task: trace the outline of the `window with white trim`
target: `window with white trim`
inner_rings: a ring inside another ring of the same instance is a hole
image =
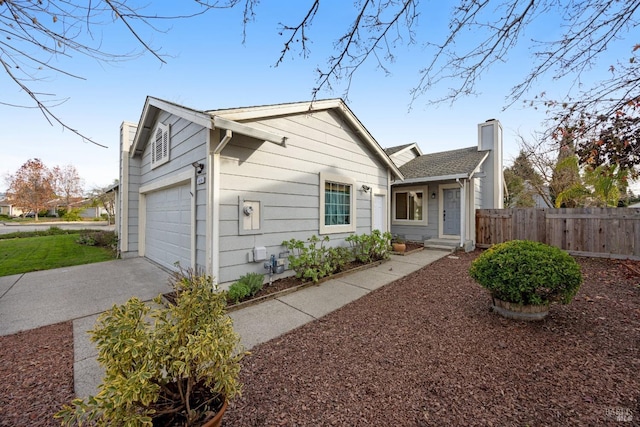
[[[356,230],[355,189],[355,180],[347,177],[332,174],[320,173],[320,233],[324,234],[346,232],[353,232]]]
[[[169,161],[170,142],[169,137],[169,124],[158,123],[152,135],[151,140],[152,147],[151,154],[151,167],[152,169]]]
[[[400,188],[393,191],[393,222],[397,224],[405,224],[426,225],[427,221],[427,201],[425,197],[427,193],[423,187],[418,188]]]

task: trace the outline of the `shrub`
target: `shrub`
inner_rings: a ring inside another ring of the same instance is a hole
[[[65,221],[81,221],[80,210],[78,209],[72,209],[66,212],[65,212],[62,218]]]
[[[536,242],[520,240],[515,240],[493,246],[481,254],[471,265],[470,274],[479,284],[489,290],[492,296],[501,300],[513,303],[529,305],[549,304],[551,302],[569,303],[576,294],[582,282],[582,278],[579,266],[573,258],[565,252],[555,247]]]
[[[55,415],[64,425],[179,425],[190,426],[199,425],[227,399],[231,399],[240,392],[241,386],[239,380],[240,362],[246,353],[239,349],[239,336],[234,332],[231,319],[226,315],[226,301],[224,295],[216,290],[211,277],[196,274],[192,271],[181,271],[175,275],[172,283],[176,297],[175,305],[164,305],[161,296],[155,298],[153,308],[136,298],[130,299],[125,305],[116,306],[101,315],[90,334],[98,349],[98,361],[106,370],[97,395],[74,400]]]
[[[232,303],[237,303],[239,302],[250,294],[250,290],[247,284],[240,282],[234,282],[229,288],[227,292],[227,299]]]
[[[306,280],[310,280],[316,282],[320,279],[336,272],[338,268],[343,268],[352,258],[351,252],[335,248],[330,248],[323,246],[330,241],[329,236],[325,236],[322,240],[318,237],[314,235],[307,239],[307,244],[303,241],[294,239],[289,240],[282,243],[291,253],[288,258],[290,267],[296,272],[296,277]]]
[[[82,230],[76,242],[79,244],[90,246],[95,246],[104,247],[110,249],[115,252],[117,251],[118,238],[114,231],[102,231]]]
[[[244,297],[252,296],[262,289],[265,275],[257,273],[248,273],[248,274],[241,276],[239,280],[231,285],[227,293],[227,299],[233,303],[239,303]]]
[[[359,235],[355,234],[348,236],[345,240],[350,243],[355,259],[363,263],[368,263],[388,258],[389,256],[389,247],[392,236],[389,232],[382,233],[378,230],[374,230],[371,234],[365,234]]]

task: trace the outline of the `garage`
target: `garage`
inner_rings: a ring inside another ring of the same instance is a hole
[[[176,270],[176,262],[185,268],[191,267],[191,200],[190,187],[188,184],[164,189],[152,192],[146,194],[145,255],[148,258],[172,270]]]

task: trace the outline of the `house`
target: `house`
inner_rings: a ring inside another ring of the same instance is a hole
[[[19,216],[23,214],[22,210],[14,206],[12,203],[7,197],[6,193],[0,193],[0,215],[5,215],[11,217],[15,217]]]
[[[68,209],[77,209],[79,217],[85,220],[101,218],[103,214],[106,214],[106,210],[102,207],[97,205],[92,199],[81,197],[72,197],[68,200],[57,198],[52,200],[47,203],[47,215],[53,217],[57,217],[61,209],[67,210]]]
[[[475,210],[480,208],[493,209],[503,208],[505,186],[502,171],[502,128],[500,122],[492,119],[478,125],[478,145],[465,148],[424,155],[415,143],[389,148],[385,150],[403,174],[405,180],[393,182],[391,194],[392,205],[391,212],[391,233],[410,241],[424,241],[425,245],[462,247],[470,251],[475,246]]]
[[[121,255],[125,257],[144,256],[167,268],[190,267],[214,276],[219,284],[227,284],[250,272],[266,273],[269,265],[280,267],[288,255],[282,241],[293,239],[305,240],[313,235],[330,236],[331,246],[345,245],[344,239],[352,233],[370,233],[374,229],[389,231],[389,197],[392,181],[401,182],[403,174],[343,101],[338,99],[208,111],[197,110],[148,96],[137,124],[124,122],[121,126],[121,150],[119,198],[117,212]]]

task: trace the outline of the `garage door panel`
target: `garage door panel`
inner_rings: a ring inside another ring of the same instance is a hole
[[[183,267],[191,266],[191,197],[189,185],[185,185],[161,190],[147,194],[147,216],[145,232],[145,256],[154,261],[170,269],[176,269],[175,265],[176,261]]]

